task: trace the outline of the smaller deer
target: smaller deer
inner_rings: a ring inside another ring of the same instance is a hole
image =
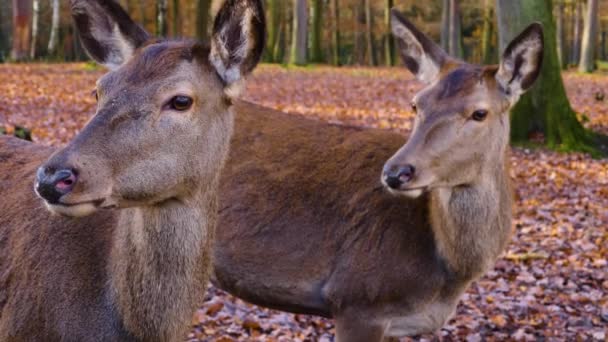
[[[471,282],[481,276],[494,262],[508,242],[511,228],[511,193],[508,174],[509,110],[538,77],[543,53],[543,34],[540,24],[533,24],[511,42],[498,66],[477,66],[453,59],[397,12],[392,12],[392,28],[406,67],[427,86],[415,96],[412,105],[416,115],[413,131],[404,147],[400,135],[384,131],[335,126],[287,115],[249,104],[240,105],[232,151],[222,178],[220,226],[215,247],[214,280],[219,287],[255,304],[292,312],[335,317],[338,342],[369,342],[436,331],[450,318],[461,296]],[[381,181],[395,196],[385,193],[377,174],[383,168]]]
[[[155,40],[133,22],[119,5],[109,0],[71,0],[71,10],[83,44],[92,58],[111,69],[97,83],[98,110],[82,131],[64,148],[57,151],[3,136],[0,141],[0,341],[178,341],[183,339],[194,310],[203,298],[210,268],[210,256],[217,216],[219,176],[229,149],[234,117],[232,103],[240,84],[260,60],[265,38],[264,11],[260,0],[226,0],[216,17],[210,46],[204,43],[184,40]]]

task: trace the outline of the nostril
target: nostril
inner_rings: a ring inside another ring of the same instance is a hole
[[[398,178],[404,183],[408,182],[414,177],[415,173],[415,167],[412,165],[408,164],[408,165],[403,166],[399,169]]]
[[[76,174],[73,170],[65,169],[66,170],[61,170],[57,172],[54,176],[54,185],[57,190],[63,193],[66,193],[72,190],[77,180]]]

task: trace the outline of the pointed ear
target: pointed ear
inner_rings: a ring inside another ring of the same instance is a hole
[[[544,44],[543,35],[543,29],[541,23],[534,23],[529,26],[510,43],[503,54],[496,77],[498,82],[512,101],[516,101],[520,95],[530,88],[539,75],[542,65]]]
[[[81,41],[88,55],[97,62],[111,69],[115,69],[130,59],[136,49],[149,39],[148,33],[135,23],[123,9],[114,0],[71,0],[71,12],[80,36]]]
[[[448,60],[449,56],[436,44],[420,31],[399,12],[394,7],[391,11],[391,28],[397,42],[400,54],[407,68],[421,81],[428,84],[432,82],[437,78],[442,67]]]
[[[232,97],[237,95],[240,81],[252,71],[261,59],[266,39],[266,27],[264,11],[262,0],[226,0],[216,16],[211,41],[211,51],[209,57],[211,63],[224,83],[227,91]]]

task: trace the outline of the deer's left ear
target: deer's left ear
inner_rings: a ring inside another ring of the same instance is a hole
[[[227,93],[232,96],[237,96],[240,81],[252,71],[261,59],[266,39],[266,27],[264,11],[262,0],[226,0],[217,15],[214,22],[209,60],[226,86]]]
[[[543,29],[541,23],[534,23],[529,26],[510,43],[503,54],[498,71],[496,75],[496,79],[510,98],[514,101],[518,99],[520,95],[530,88],[538,77],[542,66],[544,44],[543,35]]]

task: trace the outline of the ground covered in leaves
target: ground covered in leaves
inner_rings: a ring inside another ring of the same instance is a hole
[[[607,340],[608,330],[608,160],[595,160],[583,154],[561,154],[548,151],[514,148],[511,158],[511,172],[516,192],[513,239],[508,249],[492,271],[471,286],[458,308],[457,314],[444,329],[433,336],[423,336],[422,340],[551,340]],[[261,66],[250,81],[244,98],[267,106],[332,122],[397,130],[407,134],[412,124],[409,101],[420,86],[404,69],[326,68],[287,69],[276,66]],[[27,65],[0,65],[0,126],[12,131],[15,125],[31,128],[34,140],[42,144],[62,146],[78,131],[94,112],[95,100],[91,92],[101,71],[84,64],[56,65]],[[252,306],[212,288],[194,319],[188,341],[332,341],[333,331],[332,321],[301,315],[293,315]],[[564,77],[571,102],[586,127],[608,134],[608,96],[602,100],[602,94],[608,91],[608,75],[582,75],[566,73]]]

